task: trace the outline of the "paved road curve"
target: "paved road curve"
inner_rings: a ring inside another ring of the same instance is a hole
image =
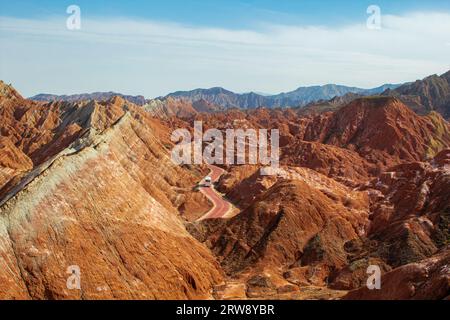
[[[208,165],[208,167],[211,171],[209,175],[212,181],[211,187],[200,187],[200,191],[213,203],[213,208],[207,213],[198,220],[224,218],[224,216],[232,210],[232,205],[228,201],[224,200],[222,196],[215,190],[214,185],[215,182],[218,181],[221,176],[225,171],[217,166],[212,165]],[[204,179],[201,183],[202,184],[204,183]]]

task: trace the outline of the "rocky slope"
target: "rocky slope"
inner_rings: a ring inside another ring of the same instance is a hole
[[[388,167],[407,161],[423,161],[432,158],[450,143],[450,126],[438,113],[433,112],[426,116],[417,115],[398,99],[391,97],[367,97],[354,100],[336,111],[317,114],[304,114],[301,109],[278,109],[274,110],[262,108],[254,110],[230,110],[216,114],[200,114],[180,120],[183,126],[192,127],[194,120],[202,121],[205,129],[216,128],[223,131],[231,128],[240,129],[279,129],[280,133],[281,160],[284,164],[308,167],[342,181],[347,180],[349,184],[361,182],[379,174]]]
[[[177,118],[188,119],[192,118],[196,116],[200,113],[213,113],[217,112],[221,110],[221,108],[205,100],[200,100],[193,102],[186,99],[180,99],[169,97],[161,100],[159,99],[149,100],[142,108],[154,116],[164,120],[168,120],[172,118]]]
[[[449,268],[450,258],[450,251],[447,247],[447,249],[431,257],[419,262],[405,265],[387,273],[380,279],[384,290],[369,290],[365,287],[350,292],[343,298],[347,300],[439,300],[441,299],[450,300],[450,272]]]
[[[224,108],[253,108],[267,105],[269,100],[263,96],[255,93],[238,94],[220,87],[214,87],[216,88],[204,89],[197,89],[189,91],[178,91],[167,95],[166,98],[170,97],[174,98],[187,100],[193,102],[203,100],[213,104],[218,105]]]
[[[375,97],[369,98],[357,99],[346,106],[333,113],[322,114],[312,119],[307,125],[303,135],[303,140],[312,141],[335,146],[356,152],[367,161],[376,165],[381,169],[403,161],[420,161],[431,158],[450,143],[450,131],[448,123],[437,113],[432,113],[427,116],[419,116],[406,107],[400,100],[393,98],[385,98]]]
[[[418,80],[414,82],[405,84],[393,90],[387,90],[384,95],[394,96],[399,98],[413,110],[420,114],[427,114],[432,111],[435,111],[441,114],[444,118],[449,119],[450,117],[450,70],[440,76],[434,75],[427,77],[422,80]]]
[[[432,75],[421,80],[400,85],[386,84],[376,88],[366,89],[330,84],[321,86],[301,87],[293,91],[274,95],[261,95],[254,93],[237,94],[222,88],[200,89],[189,91],[182,91],[171,93],[166,97],[182,98],[194,102],[201,99],[225,108],[254,109],[260,107],[276,108],[281,107],[302,107],[302,114],[317,113],[328,111],[334,111],[338,108],[360,97],[378,95],[397,97],[407,106],[420,115],[425,115],[432,111],[440,113],[444,118],[449,119],[450,115],[450,71],[440,75]]]
[[[281,267],[305,266],[314,263],[325,263],[331,266],[339,266],[345,264],[343,255],[339,251],[339,243],[356,237],[360,232],[364,232],[367,215],[367,198],[363,193],[355,192],[336,182],[311,170],[299,168],[285,170],[282,179],[267,184],[265,190],[261,189],[250,206],[239,215],[228,222],[226,226],[226,232],[219,235],[212,244],[215,251],[222,253],[227,270],[241,270],[250,266],[254,268],[255,261],[262,267],[276,266]],[[326,250],[318,258],[313,251],[305,254],[305,248],[313,248],[316,242]]]
[[[447,267],[450,238],[449,230],[450,186],[450,150],[446,149],[429,162],[405,163],[388,169],[372,181],[360,184],[358,188],[350,188],[310,169],[295,167],[283,167],[276,177],[260,176],[258,168],[251,168],[249,175],[243,174],[246,170],[233,169],[221,182],[223,191],[228,192],[229,198],[243,208],[241,213],[227,222],[205,221],[193,226],[195,237],[207,244],[221,260],[221,264],[232,280],[228,286],[221,287],[219,296],[234,292],[238,283],[242,286],[240,297],[296,297],[307,288],[320,287],[335,290],[354,290],[345,298],[354,299],[406,299],[417,298],[440,299],[450,295],[450,271]],[[374,292],[364,289],[367,277],[366,269],[370,265],[379,265],[385,277],[381,291]],[[330,297],[340,296],[336,291],[324,291]]]
[[[191,188],[205,173],[176,166],[170,160],[168,151],[170,147],[169,133],[165,127],[137,107],[117,98],[102,104],[94,102],[83,104],[54,103],[47,105],[35,104],[28,101],[12,101],[12,96],[3,96],[1,104],[2,112],[13,116],[3,126],[11,136],[17,138],[21,127],[29,132],[23,135],[32,141],[44,134],[50,135],[63,130],[63,123],[68,131],[73,119],[78,119],[81,133],[54,147],[56,139],[48,138],[49,143],[42,142],[35,148],[26,148],[29,144],[16,140],[16,150],[6,139],[3,145],[8,151],[2,154],[2,166],[11,166],[10,158],[22,160],[23,166],[11,168],[22,171],[22,177],[5,191],[0,204],[0,265],[0,299],[163,299],[206,298],[210,296],[212,287],[223,280],[222,271],[210,251],[191,236],[185,229],[178,208],[193,200]],[[81,290],[71,290],[67,288],[68,268],[75,265],[80,268]],[[30,128],[40,123],[39,118],[51,120],[46,133],[33,132]],[[52,150],[52,156],[41,158],[36,150]],[[207,199],[194,199],[205,204],[204,210],[208,209]],[[26,154],[32,155],[33,164]]]
[[[367,96],[379,94],[388,89],[394,89],[398,87],[398,85],[388,84],[382,85],[382,86],[370,89],[363,89],[355,87],[350,87],[332,84],[329,84],[321,86],[301,87],[291,92],[278,94],[270,97],[274,102],[273,106],[277,107],[290,106],[304,106],[315,101],[335,99],[341,97],[351,94],[354,94],[363,96]]]
[[[1,135],[0,140],[0,257],[0,298],[39,299],[192,299],[197,298],[378,299],[441,299],[449,296],[448,271],[450,187],[450,126],[436,111],[422,117],[412,111],[397,97],[342,98],[331,111],[306,113],[299,109],[223,110],[206,99],[195,101],[170,97],[138,106],[118,96],[105,101],[67,102],[38,102],[25,99],[11,87],[1,83],[0,90]],[[216,187],[241,210],[233,218],[194,221],[210,209],[209,200],[192,189],[208,172],[201,166],[176,166],[170,161],[171,129],[192,127],[195,120],[203,121],[204,130],[214,128],[224,131],[231,128],[280,129],[281,169],[271,176],[262,176],[260,165],[222,166],[226,170]],[[364,289],[369,264],[382,268],[382,289],[376,292]],[[81,290],[69,290],[66,284],[69,266],[79,266],[81,273]]]
[[[231,166],[219,182],[219,190],[243,210],[240,214],[226,222],[207,221],[193,226],[195,236],[207,244],[221,260],[221,264],[233,280],[229,286],[221,287],[220,294],[226,295],[237,288],[236,282],[241,284],[240,297],[297,297],[304,287],[318,286],[335,290],[352,290],[365,285],[367,267],[372,264],[379,265],[383,273],[392,272],[409,264],[424,261],[441,250],[445,253],[449,241],[447,212],[450,205],[449,190],[450,139],[448,123],[436,112],[423,117],[414,113],[398,99],[373,97],[356,100],[337,111],[304,117],[294,111],[259,110],[203,117],[207,124],[223,128],[232,126],[278,128],[286,143],[281,143],[282,170],[274,176],[260,176],[259,166]],[[326,291],[330,298],[339,293]],[[385,298],[396,298],[394,294],[386,294]],[[448,285],[443,285],[443,290],[449,290]],[[238,118],[238,123],[229,120]]]
[[[32,169],[33,164],[30,158],[26,155],[19,149],[6,137],[1,136],[0,139],[0,189],[4,187],[7,183],[17,177],[21,176],[25,173]]]

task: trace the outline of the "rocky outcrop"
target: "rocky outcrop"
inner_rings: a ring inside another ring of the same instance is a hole
[[[450,240],[448,236],[448,220],[450,212],[450,200],[449,196],[450,184],[450,169],[447,163],[450,159],[450,150],[444,150],[429,163],[416,163],[404,164],[394,167],[369,184],[368,189],[372,199],[371,210],[371,225],[368,236],[384,243],[380,254],[391,266],[397,266],[421,260],[433,254],[441,247],[447,244]]]
[[[376,98],[365,98],[356,100],[334,113],[325,114],[313,119],[307,127],[303,139],[307,141],[313,141],[336,146],[354,151],[368,161],[377,165],[382,168],[405,161],[422,161],[433,156],[450,144],[450,130],[448,124],[442,117],[435,113],[425,116],[418,116],[403,104],[400,100],[392,98]]]
[[[350,299],[382,298],[393,299],[446,298],[448,294],[449,196],[450,132],[448,123],[437,113],[419,117],[396,98],[376,97],[357,99],[330,112],[304,113],[297,109],[229,110],[222,112],[206,99],[193,102],[171,97],[152,101],[141,107],[117,96],[103,101],[41,103],[24,99],[12,87],[0,83],[0,257],[0,299],[167,299],[246,298],[337,299],[345,295]],[[271,176],[262,176],[260,165],[222,166],[226,170],[216,188],[242,210],[229,219],[197,221],[212,205],[194,186],[209,173],[204,166],[177,166],[170,161],[171,130],[186,126],[190,131],[195,120],[203,121],[203,129],[216,128],[223,132],[229,128],[280,129],[281,167]],[[369,292],[364,289],[368,265],[381,266],[385,291]],[[80,289],[71,289],[66,285],[74,270],[80,270]]]
[[[333,178],[350,186],[356,186],[360,183],[366,181],[371,176],[377,174],[377,169],[375,165],[370,163],[354,151],[349,150],[330,145],[314,142],[301,141],[299,140],[288,145],[283,151],[281,159],[282,163],[293,166],[307,167]]]
[[[215,253],[222,257],[222,264],[230,274],[256,268],[284,270],[298,266],[323,265],[330,270],[346,264],[346,257],[343,247],[345,242],[365,233],[368,221],[367,209],[368,199],[363,193],[353,192],[346,187],[314,171],[302,168],[289,169],[285,168],[281,179],[266,190],[257,195],[251,206],[216,230],[210,235],[209,240]]]
[[[213,285],[221,283],[223,276],[220,267],[209,250],[193,238],[186,230],[177,209],[196,197],[190,197],[192,185],[204,175],[199,171],[174,165],[169,156],[170,142],[168,129],[137,107],[117,97],[107,102],[82,104],[53,103],[45,106],[28,102],[24,109],[19,106],[14,110],[14,101],[2,101],[2,111],[14,116],[7,121],[10,137],[16,137],[22,127],[32,133],[24,136],[34,142],[32,127],[41,124],[48,134],[63,132],[65,127],[71,139],[56,135],[32,150],[19,142],[15,150],[5,139],[11,157],[23,160],[27,172],[4,193],[0,205],[0,299],[180,299],[209,298]],[[80,270],[81,289],[70,289],[66,284],[72,270]],[[71,128],[76,122],[81,129],[76,137],[70,134]],[[34,158],[34,167],[19,150],[24,150]],[[2,164],[8,165],[6,154],[2,156]],[[48,119],[45,126],[39,119]],[[40,161],[39,154],[47,154]]]
[[[279,128],[283,141],[281,149],[282,170],[273,176],[260,176],[259,166],[231,166],[219,182],[218,188],[242,209],[241,214],[223,223],[205,221],[198,227],[196,237],[209,245],[220,258],[224,269],[247,288],[246,296],[277,296],[279,289],[287,285],[281,280],[273,284],[274,279],[282,279],[295,287],[317,285],[337,290],[352,290],[364,285],[367,278],[366,268],[372,264],[379,265],[384,273],[408,264],[422,261],[435,254],[448,243],[448,174],[450,137],[448,123],[436,113],[425,116],[416,115],[398,99],[374,97],[356,100],[335,112],[303,117],[293,110],[289,111],[259,109],[251,112],[231,111],[217,116],[211,115],[203,117],[207,125],[222,128],[238,126],[245,128]],[[238,121],[230,121],[235,115]]]
[[[441,76],[433,75],[417,81],[405,84],[393,90],[387,90],[384,95],[394,96],[400,99],[414,111],[420,114],[427,114],[432,111],[435,111],[441,114],[444,118],[449,119],[450,117],[450,70]]]
[[[370,290],[366,287],[359,288],[348,293],[344,298],[347,300],[438,300],[450,298],[450,250],[448,248],[431,257],[417,263],[408,264],[384,274],[381,279],[381,289],[377,290]]]

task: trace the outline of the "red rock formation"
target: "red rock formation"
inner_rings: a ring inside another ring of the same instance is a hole
[[[355,186],[362,182],[366,181],[370,175],[374,175],[377,171],[375,166],[367,161],[354,151],[349,150],[330,145],[313,142],[302,141],[298,140],[288,145],[283,150],[281,161],[285,165],[298,166],[310,168],[316,171],[324,174],[348,185]]]
[[[176,208],[189,202],[192,185],[202,177],[201,172],[180,167],[171,162],[168,151],[171,146],[168,130],[158,121],[152,118],[139,108],[117,98],[105,103],[72,104],[60,103],[40,105],[28,101],[2,97],[1,106],[2,113],[10,115],[1,131],[16,139],[16,150],[8,139],[3,137],[2,165],[10,165],[10,159],[21,159],[27,173],[7,189],[0,204],[0,299],[165,299],[206,298],[210,296],[211,288],[222,281],[222,271],[209,250],[188,234]],[[81,273],[81,290],[69,290],[66,285],[68,266],[79,265]],[[31,163],[20,150],[32,156],[35,166],[31,169]],[[21,132],[25,137],[19,140]]]
[[[430,163],[413,163],[398,165],[371,182],[368,188],[371,199],[371,226],[369,232],[369,237],[376,239],[385,243],[386,250],[382,255],[392,266],[397,266],[423,259],[436,252],[438,248],[448,243],[448,225],[444,222],[449,219],[450,200],[449,196],[450,184],[450,167],[446,164],[450,159],[450,150],[444,150]]]
[[[171,98],[139,107],[119,97],[107,101],[38,103],[24,99],[10,86],[0,83],[0,283],[0,298],[39,299],[170,299],[223,297],[260,298],[339,298],[349,290],[348,299],[385,298],[393,299],[440,298],[448,297],[448,257],[450,209],[450,126],[438,115],[418,116],[395,98],[361,98],[333,112],[304,114],[299,110],[229,110],[219,113],[214,106],[205,102],[194,104]],[[217,185],[243,212],[230,219],[193,222],[209,209],[208,199],[192,189],[207,173],[202,166],[175,166],[170,159],[170,130],[181,127],[192,127],[194,120],[204,120],[204,129],[252,128],[279,129],[282,167],[274,176],[261,176],[259,165],[223,166],[227,171]],[[363,288],[369,264],[378,264],[383,271],[386,291],[369,292]],[[82,290],[69,290],[66,285],[68,266],[80,266]]]
[[[33,166],[32,162],[20,149],[16,148],[14,144],[6,137],[0,136],[0,189],[13,179],[21,177],[25,173],[30,170]]]
[[[419,262],[405,265],[383,275],[381,279],[381,289],[377,290],[370,290],[366,287],[362,287],[347,294],[343,299],[350,300],[433,300],[444,299],[448,300],[450,297],[450,248],[447,249],[429,258]]]
[[[331,269],[345,265],[346,258],[343,246],[346,241],[353,239],[364,233],[368,222],[367,207],[367,198],[363,193],[353,192],[346,187],[326,177],[311,170],[298,168],[287,170],[281,180],[256,196],[251,206],[225,224],[211,235],[209,240],[214,251],[223,258],[223,264],[228,272],[242,271],[259,265],[261,268],[286,269],[296,266],[301,266],[315,264],[324,265]]]
[[[448,125],[440,115],[433,113],[428,116],[419,116],[404,105],[401,101],[394,98],[362,98],[354,101],[335,112],[321,115],[310,123],[305,132],[304,140],[313,141],[329,144],[355,151],[370,162],[383,166],[387,166],[405,161],[420,161],[432,157],[450,144],[450,130]]]
[[[235,204],[244,209],[248,207],[254,201],[257,196],[268,189],[276,182],[276,178],[262,177],[259,171],[259,167],[255,165],[244,165],[242,166],[237,166],[231,167],[227,173],[222,176],[218,184],[218,190],[223,193]]]
[[[322,113],[315,116],[304,116],[301,111],[256,109],[251,111],[231,110],[217,114],[197,114],[194,120],[203,121],[205,130],[209,128],[217,128],[222,130],[230,128],[280,129],[280,144],[283,163],[287,165],[305,166],[317,170],[341,181],[346,181],[352,185],[376,176],[388,167],[404,162],[421,161],[431,158],[450,144],[450,126],[438,113],[432,113],[427,116],[417,115],[396,98],[386,97],[358,98],[335,112]],[[189,118],[187,122],[180,125],[192,126],[194,118]]]
[[[368,98],[357,100],[337,111],[298,119],[296,127],[291,124],[297,115],[280,111],[257,110],[245,113],[235,110],[240,126],[257,128],[266,126],[279,128],[287,142],[281,149],[283,169],[289,173],[268,177],[259,176],[258,166],[232,166],[219,182],[219,189],[244,210],[240,214],[224,223],[206,222],[196,228],[204,233],[197,238],[208,243],[222,260],[222,264],[229,274],[241,279],[247,289],[246,296],[275,295],[279,287],[268,280],[282,276],[290,283],[296,285],[321,284],[328,283],[333,289],[348,290],[361,286],[367,278],[366,269],[369,264],[378,264],[386,272],[394,268],[430,257],[449,241],[448,226],[449,191],[448,168],[450,152],[443,149],[449,146],[449,126],[437,113],[425,117],[414,114],[398,100],[390,98]],[[203,118],[208,125],[214,124],[221,128],[233,126],[229,112],[218,116],[210,115]],[[258,289],[249,294],[248,289],[254,286],[253,277],[263,277],[264,281],[256,281]],[[317,271],[315,279],[306,275],[312,266]],[[307,167],[315,171],[291,167]],[[322,173],[333,179],[328,179],[316,172]],[[297,182],[300,175],[302,183]],[[296,171],[296,178],[291,174]]]

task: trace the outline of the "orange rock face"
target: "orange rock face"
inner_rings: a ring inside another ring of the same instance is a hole
[[[278,175],[266,177],[259,175],[259,166],[232,166],[219,182],[219,189],[243,209],[239,215],[221,223],[207,221],[196,227],[204,233],[198,239],[206,242],[221,260],[222,265],[228,274],[246,285],[246,297],[268,296],[280,298],[280,290],[289,284],[297,288],[314,285],[340,290],[351,290],[365,285],[367,266],[377,264],[384,273],[408,264],[422,261],[443,249],[449,242],[448,210],[450,206],[449,163],[449,125],[438,115],[418,116],[394,98],[368,98],[355,101],[337,111],[299,118],[290,111],[258,110],[240,114],[246,127],[258,128],[264,124],[279,129],[287,144],[281,144],[282,171]],[[219,117],[208,115],[204,120],[221,128],[232,122],[225,113]],[[281,279],[278,286],[268,280]],[[293,292],[291,297],[299,296]]]
[[[287,271],[292,268],[307,266],[316,266],[330,270],[346,265],[347,259],[343,247],[345,242],[364,234],[368,224],[368,199],[365,193],[354,191],[341,184],[314,171],[303,168],[286,168],[283,178],[258,194],[251,205],[240,214],[227,222],[210,236],[211,245],[214,251],[223,258],[222,264],[229,273],[244,272],[250,269],[275,269]]]
[[[169,146],[168,133],[163,126],[136,107],[117,99],[104,104],[91,103],[79,105],[57,104],[45,107],[54,110],[54,117],[47,126],[50,145],[42,143],[31,149],[32,143],[17,144],[32,156],[36,166],[15,146],[2,137],[2,165],[15,170],[27,171],[19,181],[8,189],[0,203],[0,282],[0,299],[176,299],[209,298],[213,285],[222,282],[223,274],[212,253],[187,232],[177,209],[188,201],[192,186],[201,176],[200,172],[187,170],[172,164],[168,151]],[[67,269],[76,265],[80,272],[80,290],[67,288],[67,280],[71,275]],[[9,126],[27,128],[27,112],[39,119],[37,112],[26,111],[21,117],[10,119]],[[64,122],[67,129],[60,135],[51,136]],[[75,124],[82,128],[82,135],[73,134],[80,131]],[[8,101],[8,107],[13,107],[15,102]],[[30,105],[36,110],[42,106]],[[41,163],[37,159],[47,159]],[[18,160],[14,167],[13,160]]]
[[[320,113],[291,109],[222,110],[205,101],[188,102],[172,98],[151,101],[142,107],[118,97],[103,101],[41,103],[30,101],[2,82],[0,91],[0,299],[226,299],[241,298],[336,299],[449,299],[450,191],[450,131],[448,123],[435,113],[419,117],[397,99],[388,97],[356,99],[343,107]],[[226,171],[215,187],[241,210],[233,218],[196,221],[211,209],[211,202],[194,188],[209,173],[204,166],[176,166],[170,159],[172,129],[184,127],[191,130],[194,120],[204,121],[204,128],[280,129],[281,166],[274,176],[262,176],[260,165],[222,166]],[[365,289],[368,265],[378,265],[382,272],[382,291]]]
[[[19,149],[6,137],[1,136],[0,139],[0,188],[2,188],[9,182],[20,177],[24,173],[32,169],[33,165],[31,159],[26,155]]]
[[[387,273],[381,278],[381,288],[378,290],[370,290],[364,287],[350,292],[343,298],[349,300],[433,300],[444,299],[448,300],[450,297],[450,272],[449,268],[450,258],[450,250],[448,249],[420,262],[405,265]]]

